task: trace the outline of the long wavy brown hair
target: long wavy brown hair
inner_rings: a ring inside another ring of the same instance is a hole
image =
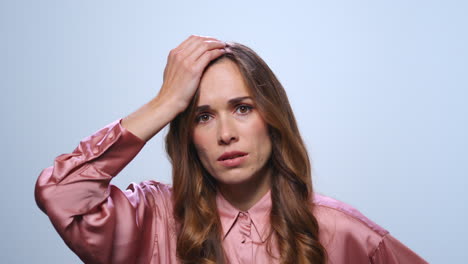
[[[279,263],[326,263],[327,256],[326,251],[319,241],[319,225],[313,214],[313,192],[309,157],[298,129],[294,115],[283,87],[266,63],[250,48],[238,43],[228,43],[227,52],[209,64],[207,68],[220,60],[229,59],[237,65],[246,83],[257,108],[268,126],[272,144],[272,152],[267,165],[272,168],[271,187],[272,208],[270,213],[271,231],[269,238],[275,235],[276,245],[272,245],[272,240],[268,239],[267,250],[271,256],[271,246],[276,246],[280,254]],[[195,109],[199,96],[197,92],[186,110],[177,116],[171,123],[166,139],[166,149],[173,167],[173,191],[174,215],[177,225],[177,255],[182,263],[225,263],[226,259],[222,246],[222,228],[216,205],[217,182],[203,167],[192,140],[195,121]]]

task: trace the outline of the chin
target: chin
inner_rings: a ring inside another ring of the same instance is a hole
[[[226,175],[222,175],[219,177],[215,177],[215,178],[219,183],[229,185],[234,185],[243,183],[248,181],[252,178],[251,175],[246,175],[232,174],[228,174]]]

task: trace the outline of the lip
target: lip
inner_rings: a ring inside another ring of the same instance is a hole
[[[244,156],[248,154],[248,153],[243,152],[239,151],[229,151],[231,152],[226,152],[221,155],[217,160],[220,161],[225,160],[231,158],[235,156]]]
[[[247,158],[248,157],[248,153],[243,152],[239,151],[233,151],[229,152],[226,152],[221,155],[218,159],[217,161],[222,165],[226,167],[233,167],[241,165]]]

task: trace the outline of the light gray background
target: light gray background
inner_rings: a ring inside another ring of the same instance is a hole
[[[58,154],[71,152],[80,140],[109,123],[130,113],[149,100],[159,89],[168,52],[191,34],[209,35],[246,44],[258,52],[272,68],[285,87],[312,158],[314,183],[318,191],[351,204],[432,263],[462,263],[468,258],[467,205],[468,126],[467,83],[467,1],[289,1],[285,2],[261,1],[40,1],[2,0],[0,4],[1,144],[2,183],[1,200],[1,263],[80,263],[79,259],[66,247],[46,217],[36,206],[33,194],[35,181],[41,170],[50,165]],[[170,167],[166,159],[160,134],[151,140],[137,157],[113,182],[123,189],[132,182],[150,179],[170,183]]]

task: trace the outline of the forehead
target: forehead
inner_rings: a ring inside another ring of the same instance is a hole
[[[236,64],[228,59],[223,59],[208,68],[200,80],[198,105],[209,105],[222,102],[237,97],[250,96],[249,90]]]

